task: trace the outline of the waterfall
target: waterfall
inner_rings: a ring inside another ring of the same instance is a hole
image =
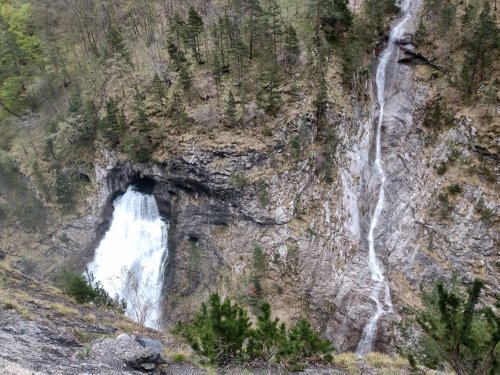
[[[168,256],[167,240],[168,224],[161,219],[154,196],[137,192],[133,186],[129,186],[125,194],[117,198],[114,202],[114,211],[111,225],[96,251],[94,260],[88,265],[88,270],[92,272],[96,280],[100,281],[107,292],[112,296],[118,295],[127,301],[127,315],[151,328],[157,328],[161,317],[161,297],[165,268]]]
[[[384,278],[383,271],[377,259],[375,248],[375,233],[384,207],[385,189],[385,184],[386,178],[382,163],[381,146],[381,128],[384,120],[386,95],[386,73],[389,63],[394,63],[393,56],[397,48],[397,41],[402,37],[408,22],[412,16],[410,0],[403,0],[399,5],[403,14],[401,18],[392,30],[388,43],[380,58],[376,73],[376,97],[378,105],[378,117],[376,122],[375,135],[375,157],[373,165],[373,174],[379,179],[379,189],[375,209],[370,219],[370,224],[368,236],[368,263],[373,283],[370,298],[375,302],[375,309],[364,329],[356,352],[359,358],[365,355],[371,351],[377,327],[377,323],[382,315],[393,312],[393,307],[390,292],[389,284]]]

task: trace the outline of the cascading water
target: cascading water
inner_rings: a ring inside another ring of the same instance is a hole
[[[397,42],[402,36],[409,21],[414,13],[411,10],[411,0],[403,0],[399,5],[403,15],[391,32],[387,46],[381,55],[376,74],[376,97],[378,104],[378,117],[375,130],[375,158],[373,164],[373,171],[379,180],[379,190],[376,205],[370,220],[370,224],[368,236],[368,262],[373,284],[370,297],[375,303],[375,310],[364,329],[359,343],[357,349],[357,355],[361,357],[367,354],[371,351],[377,327],[377,323],[382,315],[393,312],[393,308],[390,293],[389,284],[385,281],[383,273],[376,256],[375,249],[375,241],[374,234],[379,222],[382,211],[384,207],[385,187],[386,178],[382,164],[381,155],[381,128],[384,120],[386,95],[386,74],[389,63],[394,63],[393,57],[397,47]]]
[[[114,201],[114,211],[111,225],[96,251],[94,260],[88,265],[88,270],[92,272],[96,280],[100,281],[107,292],[112,296],[117,294],[127,302],[127,314],[132,318],[139,321],[152,328],[158,328],[161,308],[160,302],[163,284],[164,272],[168,256],[167,241],[168,224],[161,219],[154,196],[137,192],[133,186],[129,186],[125,194]]]

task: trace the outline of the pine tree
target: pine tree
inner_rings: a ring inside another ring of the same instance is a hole
[[[277,62],[278,58],[278,47],[281,42],[281,36],[283,32],[281,26],[281,14],[279,5],[277,0],[270,0],[269,5],[269,9],[268,13],[269,19],[269,33],[271,36],[272,45],[272,49],[275,61]]]
[[[256,98],[259,105],[266,109],[267,112],[274,115],[278,112],[282,105],[282,100],[281,95],[278,91],[281,81],[281,68],[277,63],[272,52],[268,50],[262,51],[263,55],[260,59],[260,69],[261,73],[259,78],[261,87],[257,94]]]
[[[132,64],[131,58],[124,41],[122,36],[119,30],[112,25],[109,25],[107,31],[106,38],[108,43],[111,48],[112,52],[117,53],[122,56],[125,61],[130,65]]]
[[[189,9],[188,14],[187,31],[187,35],[190,41],[191,48],[195,57],[196,61],[200,64],[205,63],[201,58],[200,50],[199,35],[203,32],[204,26],[203,21],[201,17],[192,6]]]
[[[248,52],[248,56],[251,61],[254,56],[254,50],[256,41],[257,33],[257,25],[259,25],[262,14],[262,9],[259,0],[242,0],[244,10],[247,16],[247,26],[249,31]]]
[[[317,94],[315,99],[313,103],[315,107],[315,112],[318,130],[324,130],[327,125],[327,120],[326,116],[328,100],[327,91],[327,86],[325,78],[324,66],[325,64],[324,57],[321,57],[317,76],[319,81]]]
[[[185,92],[187,92],[190,90],[192,83],[192,79],[191,74],[189,70],[189,64],[184,54],[175,44],[171,42],[167,48],[169,54],[173,61],[175,69],[179,74],[179,78],[182,86]]]
[[[164,100],[166,100],[166,93],[165,86],[161,80],[160,79],[157,73],[156,72],[153,78],[151,87],[154,99],[155,99],[159,106],[163,109],[164,107]]]
[[[287,53],[286,60],[290,65],[296,62],[299,54],[300,54],[300,49],[299,40],[295,29],[291,24],[286,27],[285,32],[285,42],[284,46]]]
[[[172,96],[169,108],[170,113],[173,120],[174,120],[177,127],[181,127],[187,124],[187,115],[185,109],[184,99],[180,91],[175,91]]]
[[[234,127],[236,123],[236,104],[232,91],[230,90],[227,104],[226,115],[226,122],[229,127]]]
[[[495,57],[498,56],[498,48],[500,43],[498,30],[494,16],[491,13],[489,3],[485,2],[484,8],[474,26],[474,30],[470,40],[467,41],[465,58],[460,75],[462,82],[462,86],[467,93],[472,94],[486,77],[488,70],[492,65]]]
[[[125,129],[125,117],[123,111],[119,110],[117,102],[113,99],[109,99],[106,104],[106,113],[104,117],[101,121],[100,127],[101,133],[103,137],[110,145],[115,145],[119,142],[120,136]]]
[[[349,29],[352,23],[353,18],[348,6],[348,0],[313,0],[310,5],[310,11],[315,20],[315,31],[317,42],[319,42],[319,36],[321,31],[328,40],[335,40],[343,33]]]
[[[455,282],[451,288],[447,288],[441,283],[437,283],[432,293],[427,293],[423,295],[424,308],[417,311],[416,319],[425,334],[421,339],[417,350],[414,354],[415,358],[419,359],[427,366],[435,368],[442,363],[448,362],[458,374],[480,374],[494,373],[499,370],[496,348],[500,340],[500,317],[488,308],[480,308],[480,297],[484,284],[481,280],[475,279],[465,296]]]
[[[223,67],[221,64],[217,53],[214,53],[213,63],[212,76],[213,74],[216,90],[216,94],[217,106],[219,105],[219,101],[220,93],[222,85],[222,77]]]

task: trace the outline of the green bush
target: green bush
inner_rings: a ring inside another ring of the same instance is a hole
[[[229,298],[222,303],[218,294],[212,294],[209,299],[208,304],[203,303],[199,312],[195,315],[194,320],[190,323],[179,323],[173,331],[184,337],[194,350],[207,357],[211,363],[226,363],[232,358],[241,357],[243,354],[243,346],[245,339],[249,336],[250,332],[251,323],[245,310],[236,304],[233,304]]]
[[[415,361],[419,361],[428,367],[435,368],[443,368],[445,363],[449,363],[458,374],[496,374],[500,369],[500,349],[498,345],[500,338],[500,315],[479,301],[484,284],[481,280],[476,279],[466,292],[454,282],[450,287],[446,287],[441,283],[437,283],[432,291],[423,294],[423,308],[416,311],[416,321],[424,333],[412,355]]]
[[[276,318],[272,319],[270,305],[266,302],[261,304],[260,310],[255,326],[253,327],[246,310],[234,303],[228,298],[222,302],[218,294],[212,294],[209,299],[208,305],[204,303],[192,322],[186,323],[180,323],[174,328],[174,333],[181,335],[191,346],[198,353],[207,357],[211,364],[223,364],[237,360],[242,361],[263,360],[267,362],[273,361],[288,366],[293,366],[314,357],[320,356],[331,361],[332,344],[327,340],[321,339],[319,333],[313,330],[309,322],[301,318],[290,330]]]
[[[450,194],[458,194],[462,192],[463,191],[460,185],[458,184],[452,184],[447,187],[447,191],[448,190]]]
[[[434,167],[436,171],[437,174],[441,176],[445,174],[446,173],[448,168],[447,164],[443,162],[439,164]]]
[[[106,307],[123,313],[126,309],[126,302],[117,295],[113,299],[103,287],[100,281],[96,281],[94,275],[90,272],[87,269],[84,276],[75,271],[70,269],[64,269],[60,275],[59,282],[61,289],[67,294],[75,298],[76,301],[81,304],[91,302],[98,306]]]

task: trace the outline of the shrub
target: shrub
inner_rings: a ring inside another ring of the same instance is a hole
[[[251,324],[246,311],[236,304],[233,304],[229,298],[223,301],[222,304],[218,294],[212,294],[209,299],[208,304],[203,303],[200,310],[191,323],[179,323],[173,331],[184,337],[194,350],[207,357],[211,363],[225,363],[234,358],[242,356],[244,340],[249,336]]]
[[[217,294],[212,294],[209,299],[208,305],[204,303],[192,322],[186,323],[178,323],[173,332],[181,335],[191,346],[195,351],[207,357],[211,364],[224,364],[232,360],[250,361],[258,359],[268,361],[273,360],[290,367],[314,357],[321,356],[327,360],[332,361],[331,351],[332,347],[330,341],[321,339],[318,332],[314,331],[307,320],[301,318],[292,328],[287,329],[284,323],[280,323],[278,318],[272,318],[270,305],[266,302],[262,303],[255,327],[253,327],[245,309],[235,304],[228,298],[222,302]]]
[[[447,171],[448,167],[446,163],[445,164],[444,162],[439,164],[434,167],[438,175],[444,175]]]
[[[85,303],[92,302],[98,306],[104,306],[123,313],[126,309],[126,302],[117,295],[113,299],[103,287],[100,281],[96,281],[94,275],[90,272],[87,269],[84,276],[75,271],[70,269],[64,269],[60,275],[59,282],[61,289],[67,294],[75,298],[76,301],[81,304]]]
[[[463,191],[460,185],[458,184],[452,184],[447,187],[447,191],[448,190],[450,194],[458,194],[462,192]]]
[[[484,285],[481,280],[476,279],[470,287],[464,292],[465,287],[460,287],[455,283],[450,287],[445,287],[443,283],[437,283],[432,291],[423,294],[423,308],[416,311],[416,321],[425,334],[420,339],[418,345],[413,354],[415,360],[419,360],[425,365],[432,368],[439,368],[445,363],[449,363],[458,374],[479,374],[498,373],[499,365],[498,358],[499,354],[497,346],[500,341],[500,316],[488,307],[481,307],[480,296]]]
[[[232,173],[229,178],[231,184],[236,187],[240,189],[241,189],[249,185],[250,181],[249,180],[244,174],[240,173]]]
[[[172,360],[175,362],[182,362],[186,361],[186,356],[183,354],[181,353],[177,353],[172,356]]]
[[[443,219],[447,219],[450,215],[453,209],[453,207],[452,203],[450,203],[448,196],[446,193],[439,193],[437,197],[439,204],[439,213],[441,218]]]

